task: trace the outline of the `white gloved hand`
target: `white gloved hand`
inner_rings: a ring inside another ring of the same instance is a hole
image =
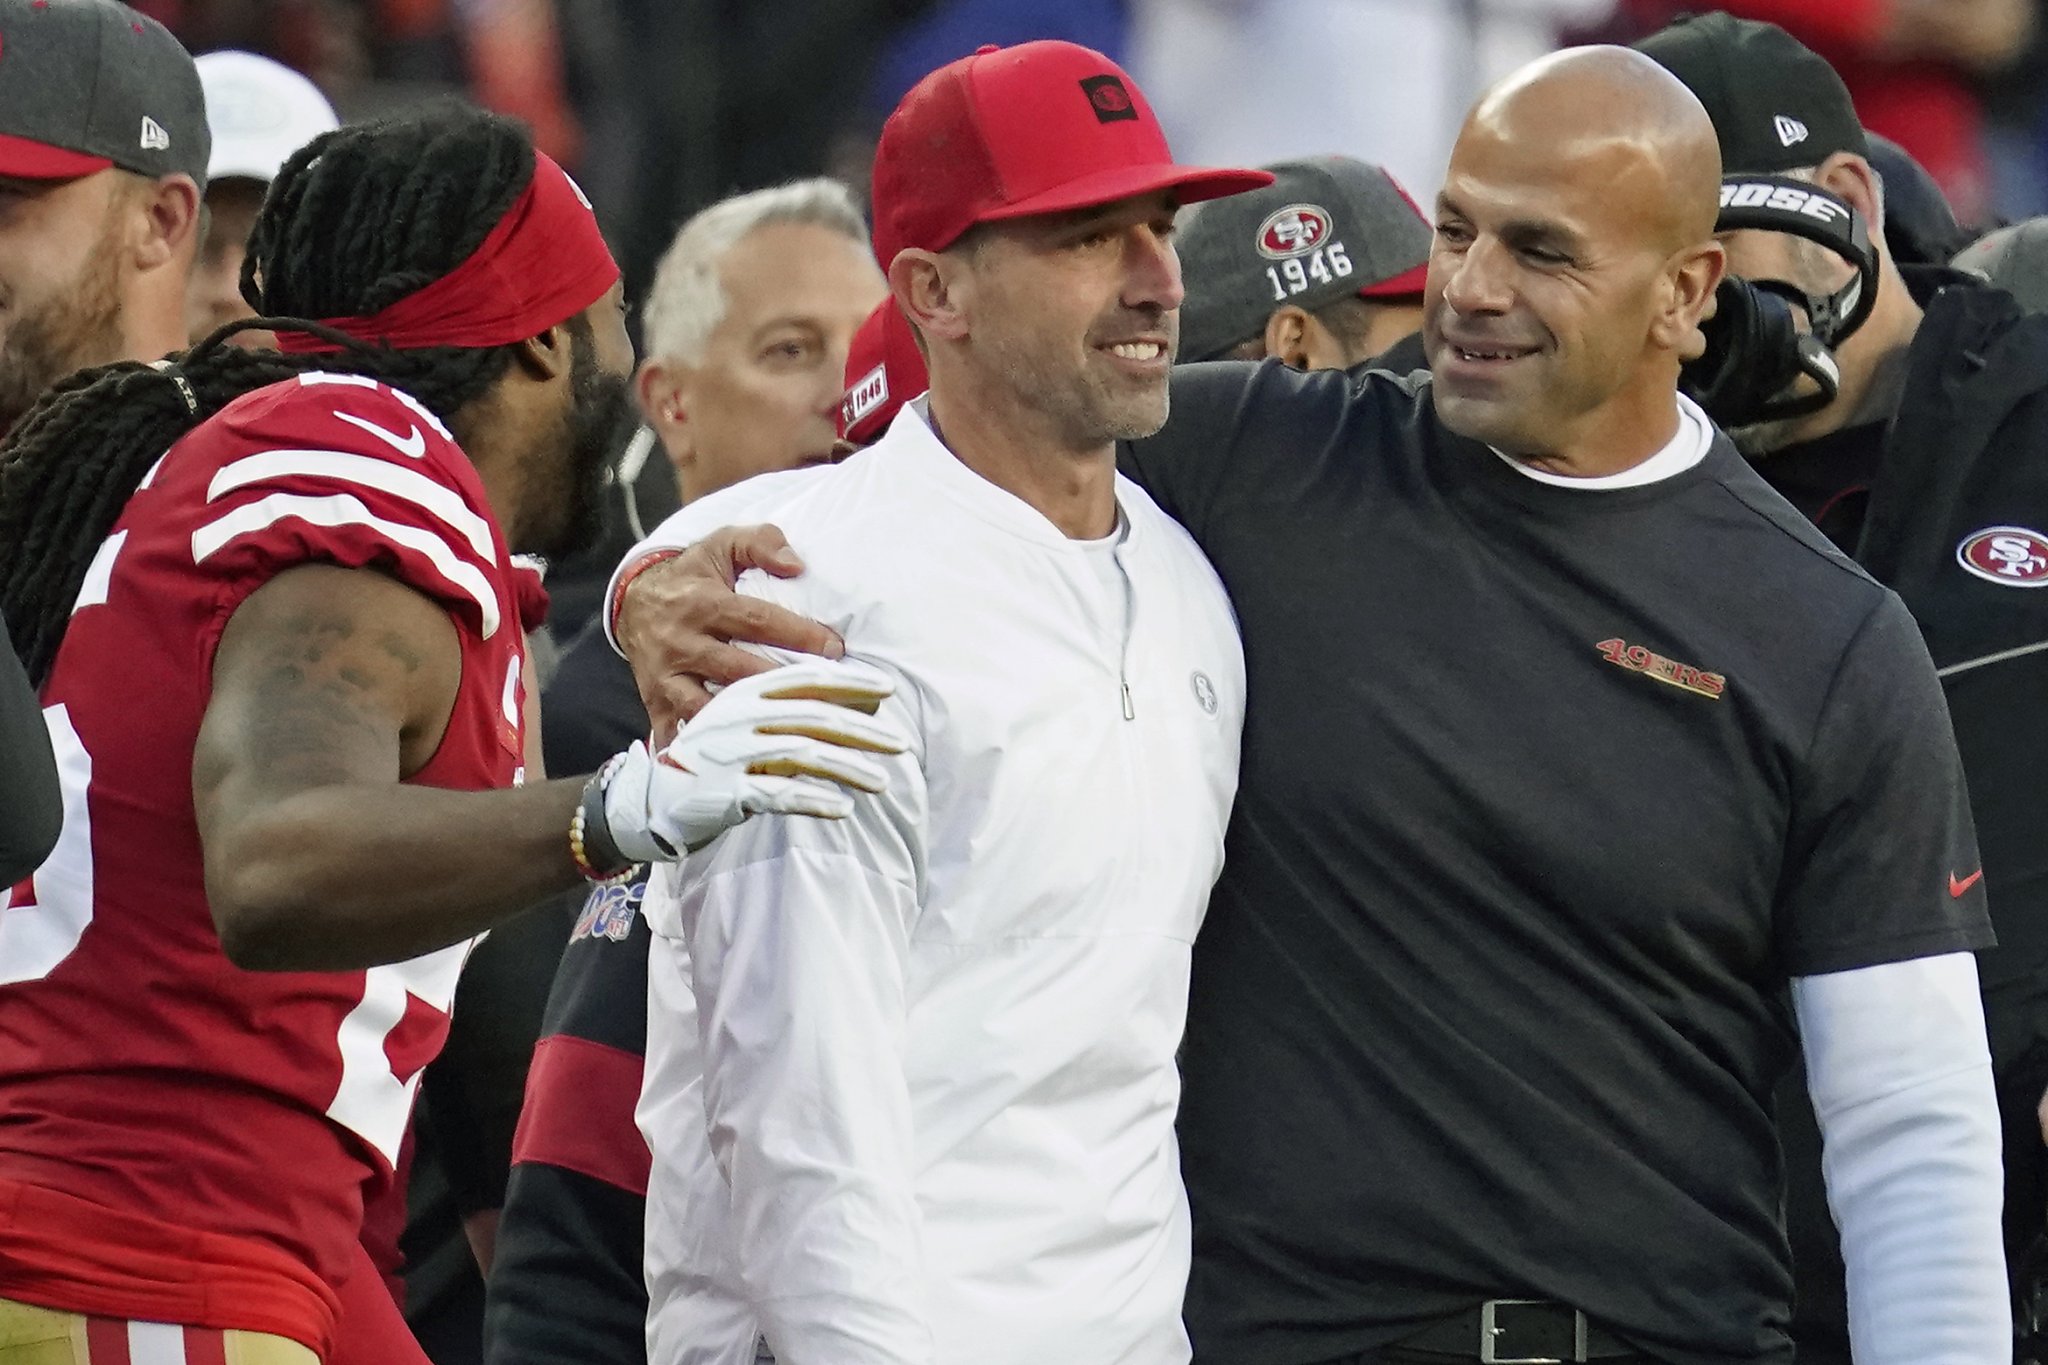
[[[894,689],[890,677],[873,667],[850,661],[806,660],[741,680],[720,691],[657,756],[639,742],[619,757],[603,788],[604,815],[612,841],[625,856],[640,861],[676,858],[757,813],[797,814],[838,819],[853,812],[853,791],[878,794],[888,786],[884,768],[861,753],[898,754],[910,747],[899,726],[871,714]]]

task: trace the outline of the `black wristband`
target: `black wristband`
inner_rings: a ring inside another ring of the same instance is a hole
[[[605,792],[607,780],[618,765],[614,759],[587,778],[581,798],[582,837],[585,856],[592,867],[602,875],[611,876],[627,871],[636,865],[636,861],[626,857],[616,844],[609,827],[605,809]]]

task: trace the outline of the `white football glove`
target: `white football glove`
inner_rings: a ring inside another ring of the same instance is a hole
[[[861,753],[898,754],[909,747],[899,726],[871,714],[894,691],[891,678],[871,666],[850,661],[805,660],[724,687],[657,756],[638,741],[619,758],[603,790],[604,814],[611,838],[623,855],[639,861],[676,858],[757,813],[796,814],[838,819],[853,812],[853,792],[880,793],[888,786],[884,768]]]

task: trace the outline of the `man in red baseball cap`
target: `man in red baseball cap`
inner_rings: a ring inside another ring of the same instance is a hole
[[[796,586],[750,574],[740,586],[842,630],[849,650],[898,682],[888,714],[913,734],[913,755],[891,765],[899,798],[820,838],[786,821],[760,838],[713,843],[702,869],[649,885],[648,1059],[638,1117],[654,1158],[648,1184],[649,1357],[669,1365],[747,1365],[762,1341],[784,1365],[1186,1363],[1191,1351],[1180,1321],[1191,1243],[1172,1130],[1189,952],[1217,867],[1236,780],[1244,662],[1226,596],[1191,539],[1115,469],[1116,442],[1162,426],[1183,287],[1171,234],[1178,204],[1266,185],[1268,174],[1177,165],[1140,90],[1102,55],[1061,41],[985,50],[933,73],[910,92],[883,130],[873,177],[878,258],[929,366],[929,393],[903,406],[873,444],[835,465],[770,475],[691,503],[649,542],[658,557],[732,521],[774,518],[810,567]]]

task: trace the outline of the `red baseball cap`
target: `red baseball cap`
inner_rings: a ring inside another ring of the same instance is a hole
[[[1077,44],[1043,39],[1006,48],[989,47],[933,71],[908,92],[884,125],[875,158],[872,191],[877,256],[885,269],[905,247],[941,251],[978,223],[1086,208],[1169,188],[1186,204],[1265,187],[1274,177],[1262,170],[1189,167],[1174,162],[1162,129],[1138,86],[1106,56]]]
[[[885,298],[855,333],[851,341],[845,373],[846,388],[838,416],[839,437],[855,446],[864,446],[877,440],[904,404],[927,391],[929,383],[925,361],[908,322],[892,298]]]

